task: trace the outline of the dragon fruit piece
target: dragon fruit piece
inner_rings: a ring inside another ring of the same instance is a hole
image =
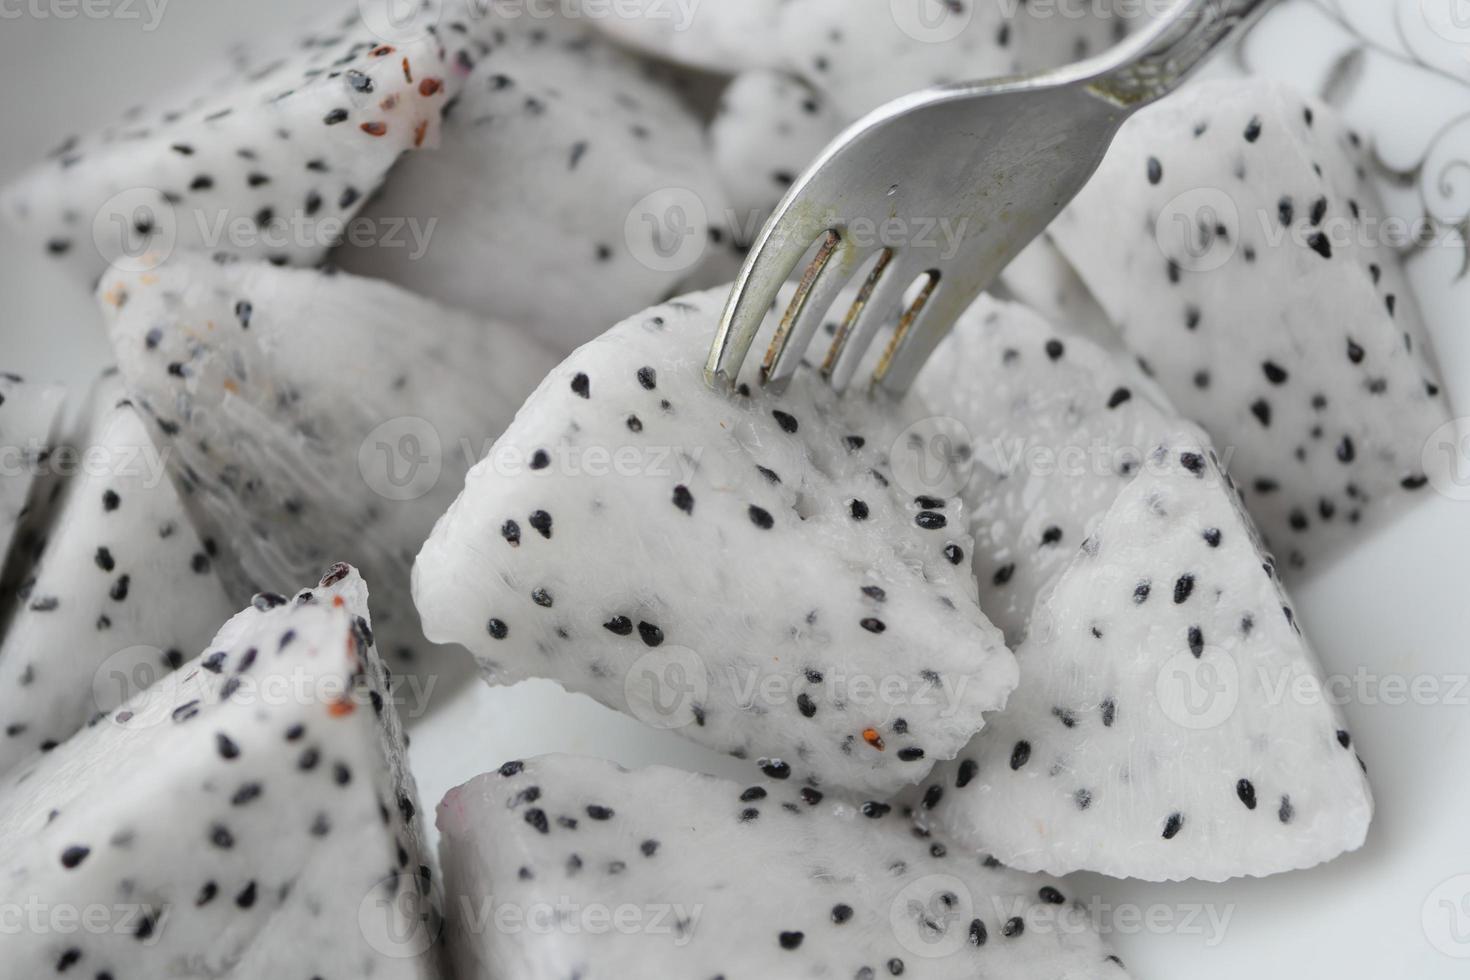
[[[646,311],[578,350],[550,374],[466,483],[465,491],[436,527],[414,566],[414,592],[427,637],[469,647],[492,684],[539,676],[720,751],[752,760],[768,775],[884,796],[922,778],[937,760],[953,756],[982,724],[981,713],[999,708],[1016,677],[1015,662],[977,605],[967,559],[971,546],[960,501],[907,494],[887,465],[888,450],[908,424],[928,415],[918,401],[879,406],[862,399],[841,399],[809,372],[799,373],[783,396],[747,384],[730,395],[707,386],[701,370],[727,290],[712,290]]]
[[[405,159],[367,213],[368,217],[432,216],[422,245],[396,248],[382,243],[342,249],[337,255],[344,269],[395,283],[461,308],[517,323],[565,351],[593,337],[610,323],[669,296],[723,240],[725,209],[697,115],[638,58],[617,48],[584,24],[550,19],[533,31],[513,30],[502,45],[469,76],[446,121],[441,149]]]
[[[426,980],[435,976],[437,887],[423,846],[416,793],[396,715],[382,707],[390,695],[387,671],[372,648],[365,586],[355,570],[337,565],[318,588],[291,599],[265,594],[227,623],[204,654],[55,750],[14,771],[0,787],[0,893],[17,907],[107,909],[107,929],[20,931],[6,938],[7,969],[17,976],[38,977],[70,972],[88,976],[370,976],[387,980]]]
[[[634,0],[620,5],[616,16],[591,18],[595,25],[622,44],[658,58],[704,70],[729,74],[755,69],[780,67],[780,54],[774,46],[783,5],[791,0],[742,0],[736,3],[672,3],[667,0]]]
[[[445,933],[449,954],[462,980],[657,977],[913,977],[937,980],[982,976],[1127,977],[1062,883],[1013,871],[924,835],[915,835],[899,807],[856,807],[808,789],[750,786],[658,766],[631,772],[603,761],[562,755],[508,763],[450,792],[437,810],[451,916]],[[629,910],[645,916],[634,928],[496,930],[489,922],[531,922],[536,910],[569,907],[575,911]]]
[[[28,508],[40,465],[49,455],[55,444],[65,393],[59,386],[46,386],[25,382],[19,375],[0,371],[0,462],[5,464],[0,473],[0,566],[4,566]]]
[[[1067,566],[1078,547],[1133,478],[1157,442],[1183,425],[1132,361],[1059,330],[1024,306],[981,296],[919,376],[916,389],[933,411],[956,422],[947,432],[949,441],[920,445],[913,451],[925,455],[925,464],[910,467],[915,474],[928,474],[930,492],[960,485],[976,544],[972,556],[983,608],[1013,647],[1023,639],[1036,600]]]
[[[922,792],[921,817],[967,845],[985,847],[1009,867],[1058,874],[1082,869],[1155,881],[1260,876],[1316,865],[1362,845],[1373,809],[1370,790],[1343,719],[1323,686],[1321,669],[1215,453],[1185,434],[1155,451],[1039,605],[1019,654],[1023,680],[1009,703],[957,760],[940,765]]]
[[[800,79],[782,72],[754,70],[734,78],[724,92],[708,133],[715,166],[731,208],[742,224],[737,230],[739,239],[749,243],[795,179],[801,175],[844,126],[844,121],[831,107],[825,98]]]
[[[1355,525],[1403,505],[1426,483],[1420,460],[1422,443],[1449,415],[1431,364],[1429,344],[1396,255],[1384,233],[1379,202],[1364,179],[1357,141],[1325,108],[1271,82],[1231,81],[1200,84],[1140,113],[1125,126],[1092,183],[1052,227],[1053,237],[1106,309],[1129,347],[1142,354],[1173,401],[1233,452],[1227,462],[1269,544],[1293,569],[1349,541]]]
[[[404,151],[437,143],[441,112],[458,77],[446,66],[440,40],[431,33],[401,45],[386,44],[363,24],[351,4],[288,49],[238,57],[225,78],[187,91],[203,93],[182,104],[154,110],[136,109],[92,138],[71,138],[0,197],[0,214],[34,238],[50,255],[69,262],[91,283],[114,260],[128,266],[150,263],[141,253],[185,246],[300,265],[317,263]]]
[[[997,0],[978,0],[952,5],[931,0],[904,0],[855,4],[848,0],[790,0],[781,7],[778,44],[784,56],[783,67],[800,74],[826,93],[840,109],[854,119],[894,98],[932,85],[1014,75],[1057,67],[1100,52],[1125,37],[1137,16],[1137,5],[1120,0],[1089,5],[1079,16],[1039,16],[1022,6]]]
[[[234,609],[213,569],[212,543],[196,536],[142,419],[127,400],[115,372],[107,374],[92,393],[90,428],[74,474],[66,479],[39,563],[22,585],[19,602],[0,643],[0,772],[8,771],[36,749],[50,750],[83,727],[94,714],[114,708],[135,679],[176,669],[205,644]]]
[[[511,328],[448,310],[389,285],[340,274],[211,261],[183,255],[142,276],[118,272],[103,282],[100,294],[121,370],[137,404],[158,429],[172,474],[201,532],[219,542],[219,569],[235,601],[260,589],[279,591],[342,554],[384,583],[377,618],[379,636],[391,666],[417,683],[449,686],[468,671],[468,657],[447,654],[429,657],[407,592],[411,560],[436,519],[457,495],[465,472],[556,359]],[[428,700],[434,689],[420,686],[414,694]]]

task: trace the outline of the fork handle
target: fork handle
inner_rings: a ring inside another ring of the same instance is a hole
[[[1088,87],[1096,94],[1131,110],[1154,101],[1172,92],[1230,36],[1264,12],[1274,0],[1181,0],[1178,6],[1138,35],[1104,55],[1099,70]]]

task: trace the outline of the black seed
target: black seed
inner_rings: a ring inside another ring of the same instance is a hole
[[[1202,656],[1204,645],[1203,636],[1200,627],[1196,626],[1191,626],[1188,630],[1187,637],[1189,648],[1194,657],[1198,658]]]
[[[773,470],[758,464],[757,469],[766,480],[773,485],[781,483],[780,476]]]
[[[1176,812],[1169,815],[1166,821],[1162,834],[1163,839],[1169,840],[1174,838],[1179,832],[1183,824],[1183,814]]]
[[[1148,581],[1144,581],[1136,585],[1133,594],[1133,600],[1136,605],[1141,605],[1147,600],[1151,591],[1151,583]]]
[[[519,524],[513,520],[508,520],[502,525],[501,532],[504,539],[512,546],[519,546],[521,539],[521,530]]]
[[[579,396],[585,399],[590,398],[590,378],[584,373],[579,373],[571,380],[571,390]]]
[[[1250,407],[1251,412],[1259,421],[1262,426],[1269,427],[1271,422],[1272,412],[1270,404],[1263,399],[1257,399]]]
[[[1175,604],[1181,604],[1188,600],[1192,593],[1195,585],[1195,580],[1193,574],[1184,574],[1176,582],[1174,590],[1174,600]]]
[[[650,839],[642,842],[640,846],[641,853],[646,857],[651,857],[655,855],[660,845],[658,841]]]
[[[888,814],[892,809],[890,805],[885,803],[874,801],[866,801],[860,807],[860,812],[866,817],[870,819],[880,819]]]
[[[543,510],[537,510],[529,516],[528,521],[533,528],[541,534],[543,538],[550,539],[552,535],[552,518],[550,514]]]
[[[1015,743],[1010,759],[1010,765],[1013,770],[1018,770],[1028,763],[1031,753],[1031,746],[1029,742],[1025,740],[1020,740]]]
[[[323,120],[326,125],[337,125],[347,120],[349,115],[347,110],[342,108],[336,108],[328,113]]]
[[[1284,383],[1288,378],[1288,372],[1272,361],[1265,361],[1262,365],[1262,369],[1265,376],[1270,383],[1277,385]]]
[[[815,806],[823,800],[824,794],[814,788],[808,787],[803,787],[800,791],[800,795],[804,803],[810,806]]]
[[[617,635],[622,636],[627,636],[631,634],[634,627],[632,621],[627,616],[615,616],[604,624],[604,628]]]
[[[1150,184],[1155,185],[1159,184],[1162,178],[1162,166],[1160,161],[1154,157],[1150,157],[1147,162],[1147,177]]]
[[[227,760],[233,760],[239,757],[240,753],[239,746],[224,733],[217,733],[216,738],[217,751],[221,757]]]
[[[767,792],[763,787],[756,786],[748,788],[741,793],[740,800],[744,802],[751,802],[760,800],[766,798]]]
[[[543,608],[550,608],[554,605],[554,600],[551,594],[543,588],[538,588],[532,591],[531,596],[534,603]]]
[[[1049,358],[1054,361],[1062,357],[1065,349],[1061,341],[1056,339],[1046,341],[1045,350]]]
[[[1310,248],[1325,259],[1330,259],[1332,256],[1332,251],[1330,243],[1325,234],[1321,232],[1315,232],[1308,238],[1307,243]]]
[[[774,525],[774,519],[770,513],[761,507],[754,505],[750,505],[748,509],[749,516],[753,524],[762,529],[771,529]]]
[[[973,759],[964,759],[960,764],[957,771],[956,782],[956,788],[963,788],[971,782],[978,771],[978,765]]]
[[[626,421],[626,424],[629,430],[635,433],[640,433],[643,429],[643,424],[639,418],[635,415],[629,415]]]
[[[490,636],[498,640],[502,640],[506,638],[508,634],[508,627],[505,622],[497,618],[491,618],[487,624],[487,630]]]
[[[1078,789],[1074,794],[1074,802],[1079,810],[1085,810],[1089,808],[1093,798],[1090,791],[1085,789]]]
[[[694,498],[687,486],[681,484],[674,487],[673,498],[673,502],[676,507],[688,514],[692,515],[694,508]]]
[[[644,621],[639,621],[637,629],[642,640],[648,647],[657,647],[664,642],[664,633],[658,626]]]
[[[66,848],[61,855],[61,863],[64,868],[75,869],[90,853],[90,847],[77,845]]]
[[[791,773],[790,766],[782,760],[776,759],[764,760],[760,765],[762,772],[769,777],[774,779],[783,780],[788,779]]]
[[[927,789],[922,799],[922,806],[926,809],[934,809],[942,799],[944,792],[943,786],[939,784],[934,784]]]
[[[1259,117],[1252,117],[1247,126],[1243,134],[1246,141],[1254,143],[1259,138],[1262,128],[1262,123]]]
[[[1131,391],[1125,387],[1120,387],[1114,390],[1107,403],[1108,409],[1115,409],[1131,399]]]
[[[538,471],[547,468],[550,464],[550,458],[548,453],[544,450],[539,449],[534,452],[529,465],[531,470]]]
[[[1283,795],[1280,804],[1277,815],[1280,822],[1284,824],[1289,824],[1294,816],[1294,809],[1289,799],[1289,796]]]
[[[859,435],[849,435],[844,438],[844,443],[849,452],[855,452],[864,447],[866,439]]]
[[[1058,905],[1065,903],[1065,898],[1061,892],[1052,886],[1042,886],[1038,892],[1039,897],[1043,903]]]
[[[814,716],[817,709],[815,704],[807,693],[803,692],[797,696],[797,705],[800,712],[804,717],[810,718]]]
[[[543,810],[536,808],[531,808],[524,814],[524,820],[540,833],[544,835],[549,833],[549,825],[546,815]]]
[[[656,370],[650,366],[645,366],[638,369],[637,374],[637,378],[640,385],[647,390],[653,390],[656,388],[657,380]]]
[[[780,410],[773,410],[772,414],[782,429],[788,433],[793,433],[797,432],[799,427],[797,419],[788,413]]]
[[[831,918],[834,924],[840,925],[845,923],[851,919],[853,915],[853,909],[848,905],[840,903],[832,907],[831,914]]]
[[[886,625],[882,620],[871,617],[861,619],[860,625],[868,631],[876,634],[880,634],[886,630]]]
[[[115,491],[108,489],[102,494],[102,500],[104,511],[109,512],[116,510],[120,504],[120,497]]]
[[[1222,538],[1221,531],[1216,528],[1209,528],[1204,531],[1202,536],[1209,546],[1213,548],[1219,547]]]
[[[779,943],[782,949],[789,950],[795,950],[801,945],[805,935],[799,931],[786,931],[779,934]]]
[[[222,849],[231,849],[234,845],[234,839],[232,834],[227,827],[221,824],[215,824],[211,829],[209,837],[211,843],[216,847]]]
[[[849,509],[852,518],[856,520],[865,520],[869,517],[870,513],[869,507],[866,502],[855,498],[850,502]]]
[[[925,755],[924,750],[918,747],[906,747],[898,751],[897,756],[900,761],[915,761],[923,759]]]
[[[1351,744],[1351,738],[1349,733],[1344,730],[1338,730],[1336,733],[1336,738],[1341,747],[1345,749],[1349,748]]]
[[[1024,932],[1024,921],[1019,917],[1012,917],[1003,925],[1002,932],[1006,938],[1013,938],[1020,935]]]
[[[1257,805],[1255,790],[1252,783],[1248,779],[1242,778],[1236,783],[1236,792],[1242,803],[1250,810],[1254,810]]]
[[[950,543],[944,547],[943,552],[947,560],[954,565],[959,565],[964,559],[964,550],[957,545]]]
[[[1336,450],[1337,458],[1344,464],[1352,462],[1355,457],[1355,447],[1353,441],[1350,436],[1344,435]]]
[[[915,518],[916,525],[922,529],[929,530],[943,529],[947,524],[946,515],[931,511],[921,511]]]

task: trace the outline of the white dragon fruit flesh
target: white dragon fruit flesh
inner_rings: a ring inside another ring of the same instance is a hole
[[[420,223],[424,244],[379,242],[340,250],[337,257],[346,270],[387,280],[455,306],[514,322],[563,350],[570,350],[616,321],[667,297],[711,255],[727,250],[725,209],[698,117],[645,61],[616,47],[586,25],[560,20],[534,20],[534,30],[509,20],[501,45],[469,76],[446,117],[441,148],[405,159],[364,215],[385,221],[410,216]]]
[[[282,591],[342,555],[382,582],[376,620],[385,656],[397,672],[412,671],[422,701],[468,672],[469,660],[457,652],[427,650],[407,591],[412,557],[462,485],[463,475],[505,425],[532,386],[556,359],[511,328],[452,311],[383,283],[343,275],[179,256],[160,268],[143,274],[115,273],[102,282],[100,296],[119,366],[138,406],[150,417],[174,478],[201,532],[217,541],[221,554],[217,566],[237,603],[258,590]]]
[[[953,756],[982,724],[982,712],[1000,708],[1017,675],[1014,660],[976,604],[966,517],[960,500],[912,493],[889,465],[889,447],[928,412],[916,400],[894,405],[839,397],[809,371],[800,372],[782,396],[746,383],[730,394],[709,387],[701,371],[726,290],[688,296],[631,318],[574,353],[548,376],[489,454],[468,476],[464,492],[436,527],[414,566],[414,594],[429,639],[468,646],[493,684],[539,676],[758,766],[770,777],[885,796],[924,777],[935,761]]]
[[[778,69],[798,74],[828,94],[847,116],[855,118],[893,98],[930,85],[989,78],[1057,67],[1100,52],[1127,34],[1138,6],[1119,0],[1091,4],[1069,16],[1043,16],[1004,0],[971,0],[936,3],[931,0],[761,0],[683,6],[658,0],[640,0],[640,15],[598,18],[595,22],[618,39],[659,56],[729,74],[758,69]]]
[[[227,623],[205,653],[58,748],[10,774],[0,785],[0,898],[9,908],[84,909],[86,928],[24,929],[6,936],[6,974],[18,977],[82,976],[124,979],[167,976],[318,977],[322,980],[429,980],[437,975],[438,888],[419,831],[423,824],[396,714],[383,708],[390,694],[387,672],[373,649],[363,581],[353,569],[337,565],[317,588],[290,599],[265,594]]]
[[[65,392],[61,387],[26,382],[19,375],[0,371],[0,458],[0,525],[0,568],[5,565],[30,502],[37,475],[55,444]]]
[[[1323,683],[1322,671],[1213,451],[1185,435],[1152,453],[1036,608],[1026,642],[1017,650],[1023,680],[1005,708],[958,759],[940,765],[916,798],[922,819],[969,846],[985,848],[1010,867],[1058,874],[1081,870],[1152,880],[1260,876],[1316,865],[1362,845],[1373,810],[1370,791],[1348,730]]]
[[[927,477],[929,493],[960,488],[975,539],[974,563],[982,607],[1014,646],[1022,640],[1036,600],[1057,577],[1160,440],[1187,424],[1173,415],[1132,361],[1056,328],[1024,306],[982,297],[954,329],[918,378],[916,390],[936,414],[952,420],[942,432],[944,440],[904,447],[924,462],[911,470]]]
[[[449,954],[461,980],[513,977],[523,980],[621,980],[628,977],[830,978],[945,980],[980,976],[1125,979],[1123,964],[1109,952],[1066,884],[1001,868],[991,860],[913,831],[901,809],[885,805],[853,806],[807,788],[751,786],[659,767],[630,772],[603,761],[566,756],[548,756],[502,766],[450,792],[437,810],[447,894]],[[563,928],[538,927],[545,913],[568,915]],[[621,915],[617,927],[596,928],[599,912]]]
[[[0,196],[0,213],[53,256],[72,263],[91,282],[113,261],[132,266],[147,248],[192,247],[291,264],[318,263],[404,151],[437,144],[441,112],[458,78],[434,32],[397,44],[387,43],[363,23],[356,4],[347,4],[286,49],[235,55],[219,80],[184,90],[195,94],[178,104],[134,109],[93,137],[68,139],[44,162]]]
[[[762,224],[791,185],[844,127],[844,121],[824,96],[796,77],[779,71],[752,70],[733,79],[725,90],[709,129],[710,153],[736,223],[730,230],[741,243],[751,244]]]
[[[1130,348],[1140,353],[1177,406],[1211,432],[1264,535],[1289,570],[1349,540],[1354,526],[1419,492],[1427,482],[1420,461],[1423,443],[1448,417],[1427,341],[1375,195],[1364,179],[1359,141],[1322,106],[1269,81],[1224,81],[1199,84],[1141,112],[1126,124],[1091,184],[1052,227],[1053,237],[1100,300]]]
[[[91,394],[91,420],[72,475],[66,477],[37,567],[30,568],[0,643],[0,774],[10,769],[37,749],[50,750],[84,726],[92,715],[115,708],[139,678],[156,677],[183,664],[203,646],[234,609],[214,571],[213,544],[195,534],[143,420],[126,399],[119,379],[110,372]]]

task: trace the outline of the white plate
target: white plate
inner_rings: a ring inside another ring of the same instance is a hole
[[[1309,872],[1221,884],[1158,885],[1077,875],[1070,892],[1093,897],[1102,925],[1136,977],[1236,980],[1241,977],[1461,978],[1470,971],[1470,591],[1470,464],[1461,484],[1446,483],[1418,509],[1294,591],[1299,611],[1329,673],[1351,680],[1346,713],[1371,775],[1379,810],[1364,850]],[[1241,52],[1241,66],[1328,96],[1377,147],[1382,187],[1395,213],[1434,216],[1442,226],[1465,225],[1470,214],[1470,11],[1466,0],[1291,0],[1265,20]],[[266,32],[289,26],[299,14],[298,0],[177,5],[133,0],[110,9],[137,11],[138,19],[58,19],[66,3],[40,3],[53,15],[0,21],[0,80],[7,97],[0,153],[1,182],[74,130],[85,130],[192,73],[246,30]],[[413,755],[425,801],[508,758],[558,750],[601,756],[629,764],[658,762],[744,774],[735,764],[541,682],[507,690],[474,688],[414,733]],[[90,299],[32,249],[0,231],[0,366],[83,388],[109,356]],[[1420,305],[1430,322],[1447,387],[1461,414],[1470,414],[1470,285],[1463,248],[1424,249],[1408,261]]]

